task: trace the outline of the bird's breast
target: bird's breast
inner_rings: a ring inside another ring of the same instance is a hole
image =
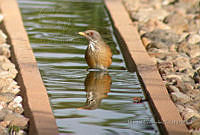
[[[90,41],[89,44],[88,49],[93,52],[97,51],[99,49],[96,42],[94,41]]]

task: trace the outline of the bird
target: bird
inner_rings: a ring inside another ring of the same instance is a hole
[[[78,34],[85,37],[89,42],[89,44],[85,52],[85,58],[87,63],[89,67],[89,69],[98,69],[106,71],[111,64],[112,62],[112,53],[111,49],[103,40],[100,34],[100,33],[95,30],[87,30],[83,32],[79,32]]]

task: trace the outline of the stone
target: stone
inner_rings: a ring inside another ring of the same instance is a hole
[[[10,61],[6,56],[0,55],[0,62],[10,62]]]
[[[173,92],[172,91],[171,96],[174,102],[183,103],[183,104],[189,102],[190,101],[190,97],[185,94],[184,94],[181,92]]]
[[[169,5],[176,2],[176,0],[163,0],[162,3],[162,5]]]
[[[10,47],[10,45],[5,44],[1,44],[0,47],[0,55],[3,55],[7,57],[8,58],[10,58],[11,54],[9,49]]]
[[[185,57],[177,57],[173,62],[175,71],[177,72],[181,72],[186,71],[189,69],[192,69],[192,66],[190,64],[189,58]]]
[[[180,39],[179,37],[178,43],[184,42],[186,39],[186,37],[190,34],[185,32],[180,34]]]
[[[177,33],[179,34],[186,31],[189,31],[189,28],[187,19],[185,19],[185,17],[181,14],[177,14],[179,13],[175,14],[174,13],[172,14],[171,14],[165,18],[164,23],[168,24],[171,28],[172,29]]]
[[[7,103],[13,100],[15,96],[14,94],[10,93],[0,93],[0,102],[4,102]]]
[[[185,108],[183,105],[176,104],[176,106],[181,114],[182,114]]]
[[[170,30],[169,29],[171,28],[162,22],[156,19],[151,19],[153,18],[150,19],[146,22],[144,24],[140,24],[139,22],[138,28],[139,26],[139,31],[142,30],[146,31],[147,32],[151,32],[156,29]]]
[[[186,120],[186,125],[189,126],[190,129],[200,129],[200,115],[199,117],[195,116],[192,116],[192,117]]]
[[[151,40],[153,44],[152,43],[152,47],[161,48],[165,48],[177,43],[178,39],[179,39],[179,35],[176,34],[168,30],[155,29],[154,31],[145,33],[142,37],[145,37]]]
[[[187,53],[189,57],[190,56],[192,58],[194,58],[200,56],[200,45],[191,45],[190,48],[189,52]]]
[[[4,109],[0,111],[0,121],[3,121],[6,115],[12,113],[12,112],[6,109]]]
[[[0,32],[0,44],[4,44],[6,41],[7,37],[2,31],[1,29]]]
[[[165,81],[167,76],[167,75],[171,75],[174,71],[173,67],[173,63],[169,61],[165,62],[159,62],[157,65],[157,69],[158,67],[159,72],[163,78]]]
[[[200,134],[200,130],[190,129],[189,132],[191,135],[199,135]]]
[[[178,45],[177,50],[178,52],[183,53],[188,53],[190,51],[189,46],[190,45],[186,42],[182,42]]]
[[[16,96],[14,100],[13,101],[9,103],[8,108],[12,110],[16,110],[14,111],[17,112],[22,113],[23,111],[24,110],[20,108],[22,108],[22,103],[21,105],[22,99],[22,97],[20,96]]]
[[[194,116],[198,116],[197,117],[199,116],[198,111],[195,110],[187,107],[183,110],[185,111],[182,111],[181,115],[182,115],[184,120],[188,120],[190,118]]]
[[[141,0],[133,0],[135,1],[131,0],[123,0],[123,2],[129,12],[133,12],[137,11],[140,7],[141,6],[140,1]]]
[[[142,39],[141,39],[143,44],[145,48],[151,43],[151,40],[147,39],[149,38],[142,37]]]
[[[0,110],[1,110],[6,107],[7,107],[7,103],[4,101],[0,101]]]
[[[146,47],[148,48],[145,49],[147,49],[150,56],[153,57],[154,57],[161,60],[165,60],[168,54],[168,51],[165,49],[159,49],[156,47],[156,43],[154,47],[153,44],[148,44],[150,45]]]
[[[8,63],[7,61],[5,62],[1,61],[0,64],[0,78],[2,79],[9,78],[14,79],[16,76],[18,72],[17,71],[15,68],[15,65],[9,61]]]
[[[189,44],[198,44],[196,43],[200,42],[200,35],[198,34],[191,34],[186,37],[186,38]]]
[[[200,74],[199,76],[198,72],[194,72],[193,78],[195,82],[196,83],[200,83]]]
[[[179,80],[181,81],[182,80],[181,76],[174,74],[169,74],[171,75],[167,75],[165,79],[166,80],[169,82],[171,82],[171,84],[175,85],[175,83],[176,85]]]
[[[8,130],[4,127],[0,126],[0,135],[9,135]]]
[[[200,61],[200,56],[198,56],[196,57],[190,59],[191,66],[192,64],[193,69],[197,70],[200,69],[200,63],[199,59]]]
[[[135,13],[131,14],[131,18],[132,16],[133,20],[136,20],[140,22],[145,22],[149,20],[150,18],[157,19],[162,21],[168,14],[168,12],[162,9],[146,8],[141,8]]]
[[[24,117],[24,116],[21,115],[16,113],[12,113],[14,114],[10,114],[6,115],[4,121],[9,121],[11,126],[12,125],[22,128],[20,129],[26,129],[27,127],[27,126],[29,119]]]
[[[172,85],[168,85],[167,88],[169,92],[169,93],[174,92],[180,92],[178,88],[177,87]]]

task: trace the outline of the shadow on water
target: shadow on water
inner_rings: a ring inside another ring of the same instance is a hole
[[[111,81],[112,81],[110,76],[109,76],[108,72],[98,71],[90,71],[87,75],[84,85],[85,85],[85,90],[87,99],[85,104],[84,106],[79,108],[80,109],[94,110],[95,109],[101,104],[101,100],[107,97],[109,92],[110,92],[111,85]]]
[[[48,93],[51,105],[60,133],[67,133],[79,135],[129,135],[136,134],[140,135],[159,134],[148,104],[145,100],[145,97],[135,72],[131,73],[126,70],[125,63],[121,54],[118,43],[114,34],[110,19],[101,0],[18,0],[23,17],[24,24],[28,34],[42,77]],[[85,50],[88,43],[86,39],[76,34],[80,31],[84,31],[88,29],[94,29],[100,32],[105,42],[111,47],[113,54],[113,62],[108,72],[86,71],[87,67],[84,57]],[[137,104],[132,102],[134,97],[142,97],[144,102]]]

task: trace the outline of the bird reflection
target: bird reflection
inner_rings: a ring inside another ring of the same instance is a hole
[[[93,110],[97,108],[100,104],[102,99],[107,97],[108,92],[110,92],[111,82],[111,78],[107,72],[99,71],[90,71],[87,76],[85,80],[85,87],[86,95],[87,99],[85,105],[82,107],[78,109],[80,109]]]

